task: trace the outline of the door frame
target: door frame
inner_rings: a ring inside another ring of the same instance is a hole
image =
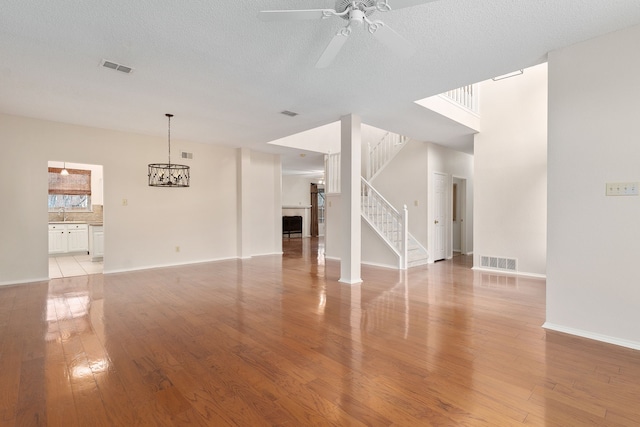
[[[460,216],[460,241],[460,246],[461,254],[466,255],[467,253],[467,191],[468,177],[453,175],[451,177],[451,213],[451,218],[453,218],[453,188],[454,180],[458,181],[457,195],[460,202],[458,207],[458,211]],[[451,231],[451,256],[453,253],[453,228]]]
[[[437,240],[436,235],[436,187],[436,181],[435,176],[438,175],[444,177],[443,194],[443,216],[442,220],[444,225],[444,233],[443,244],[444,258],[437,258],[439,260],[451,258],[451,241],[452,237],[451,232],[452,229],[449,223],[449,219],[451,218],[451,183],[450,174],[442,172],[434,171],[431,176],[433,182],[431,186],[432,200],[431,216],[429,219],[428,229],[432,237],[430,238],[432,251],[430,251],[430,261],[435,263],[436,244]]]

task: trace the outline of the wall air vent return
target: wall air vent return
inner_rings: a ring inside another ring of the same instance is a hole
[[[193,153],[182,151],[181,152],[181,158],[186,159],[193,159]]]
[[[112,61],[104,60],[102,60],[102,65],[103,67],[122,72],[128,74],[132,72],[133,70],[132,68],[121,64],[116,63]]]
[[[281,114],[286,115],[292,117],[294,117],[298,115],[299,114],[291,111],[285,110],[281,112]]]
[[[503,271],[510,272],[517,272],[517,260],[513,258],[498,257],[490,256],[480,256],[480,266],[483,268]]]

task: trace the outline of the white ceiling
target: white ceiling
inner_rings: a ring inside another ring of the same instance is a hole
[[[350,113],[360,114],[364,123],[426,141],[460,144],[460,134],[435,135],[428,111],[412,102],[447,90],[545,61],[547,52],[612,31],[640,23],[640,0],[443,0],[375,15],[415,45],[418,52],[408,60],[401,60],[365,31],[355,31],[330,68],[317,69],[313,66],[333,35],[346,22],[338,18],[317,21],[263,22],[256,18],[258,10],[279,9],[333,8],[333,0],[175,1],[170,0],[46,1],[2,0],[0,16],[0,112],[84,125],[156,135],[166,135],[166,112],[172,112],[172,138],[252,148],[272,152],[292,152],[266,142],[338,120],[341,116]],[[135,68],[130,76],[100,67],[103,58]],[[278,113],[287,109],[299,113],[294,119]]]

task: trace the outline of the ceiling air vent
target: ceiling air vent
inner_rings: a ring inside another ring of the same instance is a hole
[[[280,112],[282,113],[280,114],[286,115],[292,117],[294,117],[298,115],[299,114],[291,111],[285,110]]]
[[[106,60],[102,60],[102,66],[111,69],[122,72],[128,74],[132,72],[133,70],[132,68],[127,66],[110,61]]]

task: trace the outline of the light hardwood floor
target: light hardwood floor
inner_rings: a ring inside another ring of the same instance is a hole
[[[61,278],[42,283],[0,287],[0,426],[165,426],[180,425],[213,426],[391,426],[510,426],[515,425],[560,426],[640,426],[640,352],[542,330],[545,307],[545,282],[540,280],[471,271],[471,258],[465,256],[404,272],[364,266],[361,287],[338,284],[339,264],[322,260],[314,239],[284,239],[285,256],[271,256],[118,274]]]

